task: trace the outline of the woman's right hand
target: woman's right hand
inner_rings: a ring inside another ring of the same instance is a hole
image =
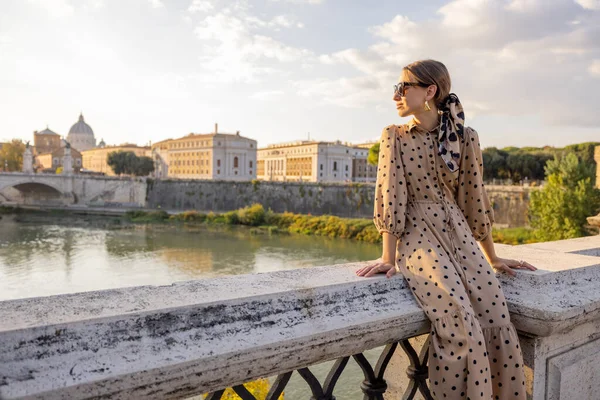
[[[381,257],[380,259],[375,260],[374,263],[368,265],[357,270],[356,273],[359,276],[370,277],[378,273],[386,273],[386,278],[390,278],[397,273],[395,266],[392,263],[383,261]]]

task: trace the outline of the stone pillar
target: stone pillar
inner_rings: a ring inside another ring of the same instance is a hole
[[[31,149],[27,143],[27,146],[24,152],[23,157],[23,162],[22,171],[25,173],[29,173],[29,174],[33,173],[33,157]]]
[[[72,159],[70,146],[66,146],[64,149],[63,164],[63,174],[68,175],[72,174],[73,172]]]

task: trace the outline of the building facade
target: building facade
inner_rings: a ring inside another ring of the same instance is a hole
[[[215,132],[206,134],[190,134],[181,138],[165,140],[152,145],[152,156],[155,163],[155,177],[160,178],[191,179],[230,180],[251,180],[256,178],[256,159],[257,149],[255,140],[241,136],[239,132],[232,134],[218,132],[218,125],[215,123]]]
[[[304,140],[293,142],[274,144],[258,150],[258,163],[257,178],[262,180],[275,181],[320,182],[376,182],[376,167],[368,164],[367,160],[370,144],[354,145],[340,141],[329,142]]]
[[[151,148],[148,146],[141,146],[127,143],[115,146],[105,146],[87,150],[81,152],[82,158],[82,165],[85,170],[101,173],[110,176],[114,176],[115,174],[111,167],[108,164],[107,160],[110,153],[122,151],[125,152],[133,152],[137,157],[146,156],[151,157]]]
[[[73,148],[68,149],[65,147],[60,147],[49,153],[38,154],[36,157],[36,165],[38,172],[51,173],[55,173],[59,167],[63,167],[65,152],[70,150],[72,166],[74,172],[78,174],[82,167],[82,154],[77,150]]]
[[[47,127],[47,128],[42,131],[34,131],[34,154],[41,154],[50,153],[62,147],[63,146],[60,135],[58,133],[54,132]]]

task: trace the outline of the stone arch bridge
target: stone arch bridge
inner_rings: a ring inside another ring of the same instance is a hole
[[[0,203],[17,204],[39,204],[101,206],[119,206],[142,207],[146,204],[146,191],[147,183],[145,178],[125,178],[76,175],[21,173],[0,173]]]

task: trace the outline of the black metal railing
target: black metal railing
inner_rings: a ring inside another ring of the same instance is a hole
[[[399,345],[406,354],[410,363],[406,371],[409,381],[402,397],[403,400],[409,400],[414,399],[418,391],[425,400],[433,400],[427,385],[428,371],[427,367],[429,335],[418,353],[408,339],[386,345],[373,368],[362,352],[352,356],[363,372],[364,379],[360,385],[364,400],[382,400],[388,386],[384,378],[385,370]],[[350,355],[336,360],[322,385],[317,378],[307,366],[296,370],[306,383],[311,393],[310,400],[335,400],[333,392],[340,377],[350,360]],[[294,371],[288,371],[277,376],[264,400],[277,400],[284,390]],[[234,392],[244,400],[259,400],[242,384],[231,387]],[[208,394],[205,400],[220,400],[226,389],[222,389]]]

